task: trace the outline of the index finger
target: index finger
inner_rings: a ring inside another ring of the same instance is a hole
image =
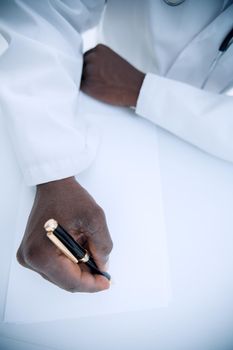
[[[91,293],[100,291],[108,289],[110,286],[110,282],[103,276],[90,273],[86,267],[83,263],[77,264],[71,261],[65,256],[61,255],[50,266],[49,270],[41,272],[47,276],[51,282],[68,291],[73,292],[87,292]]]

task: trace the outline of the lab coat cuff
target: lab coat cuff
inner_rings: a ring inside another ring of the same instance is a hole
[[[84,156],[80,159],[78,155],[70,157],[63,159],[57,160],[53,160],[40,164],[31,166],[26,169],[23,169],[23,175],[25,183],[29,186],[32,186],[44,183],[61,179],[76,175],[84,170],[89,167],[92,162],[94,157]]]
[[[160,85],[159,82],[161,78],[151,73],[147,73],[142,84],[138,98],[135,111],[137,115],[141,116],[153,122],[153,123],[156,122],[155,118],[156,114],[158,118],[160,113],[156,113],[155,112],[156,104],[159,105],[158,98],[157,98],[159,94],[158,86]]]
[[[74,147],[74,149],[69,151],[67,149],[67,156],[63,156],[54,158],[50,158],[40,162],[26,166],[21,166],[22,171],[23,173],[24,181],[28,186],[32,186],[73,176],[77,175],[88,168],[92,163],[96,157],[100,141],[100,136],[97,130],[89,128],[88,132],[86,136],[85,147],[81,149],[78,147]]]

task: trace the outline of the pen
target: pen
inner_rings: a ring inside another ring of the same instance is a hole
[[[232,28],[226,36],[221,44],[219,48],[219,51],[224,52],[228,49],[233,42],[233,26]]]
[[[223,40],[220,45],[217,53],[209,68],[208,72],[205,79],[202,84],[201,88],[203,89],[208,81],[211,75],[215,69],[220,59],[227,50],[231,45],[233,42],[233,27],[228,33]]]
[[[75,241],[71,235],[60,225],[59,225],[57,221],[53,219],[49,219],[44,225],[44,227],[47,233],[47,236],[53,243],[61,251],[72,261],[77,264],[80,262],[84,263],[90,268],[93,273],[105,276],[109,280],[111,280],[111,276],[107,272],[99,270],[93,258],[89,254],[86,249],[82,247],[79,243]]]

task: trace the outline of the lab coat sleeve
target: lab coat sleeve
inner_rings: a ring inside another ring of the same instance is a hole
[[[61,1],[50,1],[51,21],[44,7],[48,2],[31,2],[20,0],[9,2],[12,6],[12,17],[9,9],[0,21],[0,31],[7,40],[9,45],[5,52],[0,56],[0,116],[4,118],[6,126],[13,144],[18,163],[22,171],[26,184],[34,185],[75,175],[87,168],[95,157],[96,147],[95,136],[90,128],[81,120],[77,120],[78,97],[82,66],[82,46],[81,31],[93,26],[99,19],[105,1],[72,1],[65,0]]]
[[[181,82],[158,76],[154,74],[147,73],[141,88],[136,107],[136,113],[168,131],[213,155],[228,161],[233,162],[233,97],[204,91]]]

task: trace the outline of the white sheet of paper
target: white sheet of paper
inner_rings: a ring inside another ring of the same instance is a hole
[[[113,282],[109,290],[94,294],[81,293],[71,294],[51,284],[34,272],[19,265],[16,260],[14,252],[12,259],[4,321],[9,322],[37,322],[68,318],[76,318],[95,315],[156,308],[168,306],[171,296],[168,259],[161,190],[156,127],[142,119],[137,117],[133,112],[127,109],[108,106],[85,96],[80,96],[81,113],[85,115],[90,124],[96,126],[100,135],[100,144],[95,161],[88,170],[77,176],[78,181],[88,190],[105,211],[109,228],[114,244],[114,248],[111,256],[109,269]],[[31,207],[34,195],[34,190],[23,185],[20,205],[18,213],[17,232],[15,251],[20,243]]]

